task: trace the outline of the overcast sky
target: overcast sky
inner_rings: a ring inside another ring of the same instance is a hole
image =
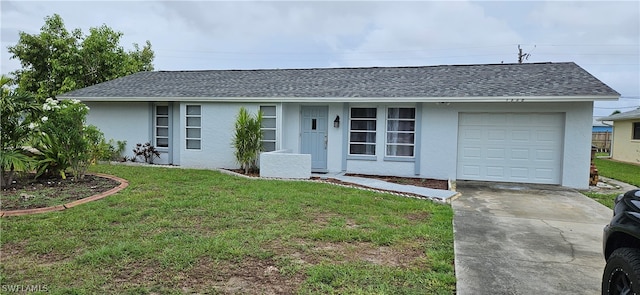
[[[278,2],[256,1],[12,1],[2,0],[0,4],[1,18],[1,73],[6,74],[20,67],[18,60],[10,58],[6,48],[18,41],[18,31],[37,34],[44,23],[44,18],[56,13],[62,16],[69,31],[77,27],[87,34],[89,28],[104,24],[124,34],[120,44],[130,51],[134,42],[142,45],[149,39],[156,56],[154,64],[156,70],[242,69],[277,68],[409,66],[499,63],[517,63],[518,44],[530,57],[526,62],[560,62],[573,61],[623,95],[619,102],[596,102],[595,115],[608,115],[615,110],[628,111],[640,105],[640,1],[634,1],[390,1],[282,1]]]

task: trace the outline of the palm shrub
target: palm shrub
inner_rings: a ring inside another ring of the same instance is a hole
[[[250,115],[248,111],[243,107],[241,107],[236,118],[235,127],[235,133],[233,137],[233,145],[235,149],[234,154],[237,162],[241,165],[241,167],[247,175],[252,170],[257,170],[257,165],[259,154],[262,150],[262,133],[261,129],[262,119],[262,112],[260,111],[254,116]]]
[[[11,185],[16,174],[26,172],[32,169],[34,162],[26,146],[28,140],[32,137],[35,132],[35,125],[34,121],[40,111],[36,98],[28,93],[13,89],[11,89],[12,80],[3,74],[0,78],[0,175],[0,186],[4,187]]]
[[[58,141],[57,137],[51,135],[46,133],[41,133],[38,137],[33,140],[33,145],[39,152],[33,157],[37,164],[36,172],[36,177],[44,176],[51,177],[59,176],[64,179],[66,178],[66,171],[69,166],[69,162],[68,155],[65,153],[63,145]]]
[[[107,144],[108,145],[108,149],[107,153],[99,160],[112,161],[125,161],[127,157],[122,155],[126,148],[126,140],[124,141],[116,141],[112,139],[111,138]]]

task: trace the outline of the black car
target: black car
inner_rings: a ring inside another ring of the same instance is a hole
[[[640,190],[632,190],[618,196],[615,201],[612,220],[604,229],[603,244],[603,250],[606,263],[602,281],[602,294],[640,294]]]

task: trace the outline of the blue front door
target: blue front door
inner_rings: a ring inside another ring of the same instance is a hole
[[[301,108],[301,125],[302,134],[301,143],[301,154],[310,154],[312,159],[311,168],[313,172],[326,172],[327,168],[327,140],[328,118],[328,106],[305,106]]]

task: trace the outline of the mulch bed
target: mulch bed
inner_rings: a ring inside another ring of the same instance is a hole
[[[425,178],[398,177],[394,176],[379,176],[359,174],[353,174],[347,173],[346,176],[360,177],[377,179],[382,180],[388,182],[400,184],[405,185],[410,185],[435,189],[448,190],[448,181],[435,179]]]
[[[114,180],[93,175],[86,175],[84,179],[79,181],[74,181],[70,176],[65,179],[59,178],[42,178],[34,179],[33,175],[29,175],[15,180],[13,185],[1,189],[0,194],[1,198],[0,207],[3,211],[30,209],[48,207],[54,205],[60,205],[92,196],[109,190],[121,184]]]

